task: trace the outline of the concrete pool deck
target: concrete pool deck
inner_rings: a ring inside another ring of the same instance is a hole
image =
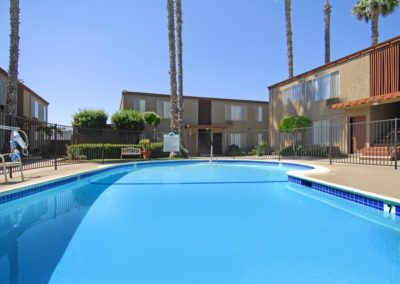
[[[305,171],[304,175],[325,182],[333,183],[342,186],[350,187],[371,193],[388,197],[400,200],[400,170],[395,171],[393,167],[367,165],[345,164],[335,164],[331,166],[327,163],[323,162],[304,160],[281,160],[281,162],[286,162],[301,163],[320,166],[329,169],[324,173],[319,173],[307,174]],[[24,171],[25,182],[21,182],[20,173],[16,171],[8,184],[4,184],[4,176],[0,175],[0,194],[23,186],[27,186],[64,177],[65,176],[77,174],[114,165],[114,164],[84,163],[85,164],[61,165],[56,172],[53,168],[43,168]]]

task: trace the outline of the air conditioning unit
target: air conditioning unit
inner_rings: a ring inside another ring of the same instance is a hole
[[[326,102],[326,106],[331,106],[335,104],[340,103],[340,99],[338,98],[329,98],[331,99],[327,99]]]

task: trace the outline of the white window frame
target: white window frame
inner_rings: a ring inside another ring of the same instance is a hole
[[[47,109],[46,105],[43,105],[42,108],[42,119],[43,121],[47,121]]]
[[[340,71],[335,71],[312,79],[305,82],[304,92],[305,96],[305,102],[314,102],[326,100],[331,98],[335,98],[340,96]]]
[[[246,121],[247,119],[247,107],[244,105],[236,105],[230,104],[232,105],[225,105],[225,120],[228,121]]]
[[[340,120],[338,119],[325,119],[323,120],[317,120],[312,122],[313,134],[313,144],[316,145],[320,145],[329,146],[330,144],[331,137],[330,137],[332,132],[332,145],[337,147],[340,143]],[[331,128],[332,126],[332,130],[331,132]]]
[[[234,145],[238,146],[240,148],[244,148],[246,145],[245,137],[244,133],[228,133],[227,146]]]
[[[39,119],[39,115],[40,111],[39,112],[40,106],[40,105],[39,101],[35,100],[34,99],[33,108],[33,114],[34,118]]]
[[[146,101],[143,99],[134,99],[133,108],[135,111],[140,112],[145,112],[146,110]]]
[[[254,120],[257,122],[262,122],[263,120],[263,107],[261,106],[255,106],[254,109]]]
[[[169,119],[170,117],[170,101],[164,100],[157,100],[156,105],[157,103],[157,114],[161,117],[159,118],[165,119]]]

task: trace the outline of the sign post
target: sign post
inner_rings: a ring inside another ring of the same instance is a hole
[[[180,135],[176,135],[175,133],[171,132],[169,133],[164,135],[163,138],[163,152],[179,152],[180,150]]]

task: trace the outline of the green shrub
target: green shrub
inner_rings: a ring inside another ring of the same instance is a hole
[[[273,150],[268,144],[266,140],[261,140],[257,146],[256,146],[252,152],[255,154],[253,155],[262,156],[267,155],[271,155],[273,151]]]
[[[242,154],[242,152],[239,146],[238,146],[234,144],[233,144],[229,146],[228,146],[225,152],[225,155],[230,156],[237,156]]]
[[[157,113],[153,112],[144,112],[143,114],[143,118],[146,124],[147,124],[154,127],[154,128],[158,126],[160,123],[161,119],[159,115]]]
[[[280,155],[285,156],[299,156],[312,157],[325,158],[329,157],[330,151],[329,146],[319,145],[311,145],[303,146],[299,144],[295,146],[295,152],[293,151],[293,147],[291,146],[281,149],[280,154]],[[332,156],[335,157],[342,157],[346,156],[344,154],[340,152],[340,148],[336,146],[332,146]]]
[[[104,110],[86,109],[82,109],[75,113],[73,116],[72,126],[75,128],[84,128],[101,129],[106,128],[108,116],[105,112]]]
[[[127,144],[75,144],[73,145],[69,145],[67,149],[67,154],[70,159],[86,160],[101,159],[104,157],[104,159],[119,159],[121,156],[121,149],[129,147],[141,148],[141,145]]]
[[[67,154],[70,159],[75,160],[95,160],[102,159],[104,154],[104,159],[121,159],[121,148],[133,147],[137,148],[144,149],[143,143],[138,145],[132,144],[79,144],[69,145],[67,148]],[[163,152],[163,142],[150,142],[148,146],[150,151],[150,158],[165,158],[169,157],[169,153]],[[180,157],[187,158],[189,155],[188,150],[181,146]]]
[[[281,132],[287,132],[289,133],[298,131],[300,129],[305,128],[310,126],[311,122],[311,120],[306,117],[302,116],[290,116],[285,118],[280,121],[279,128]]]
[[[143,117],[139,112],[132,110],[122,110],[124,111],[119,111],[113,114],[111,118],[112,127],[117,130],[125,130],[142,132],[144,129],[144,121]]]

